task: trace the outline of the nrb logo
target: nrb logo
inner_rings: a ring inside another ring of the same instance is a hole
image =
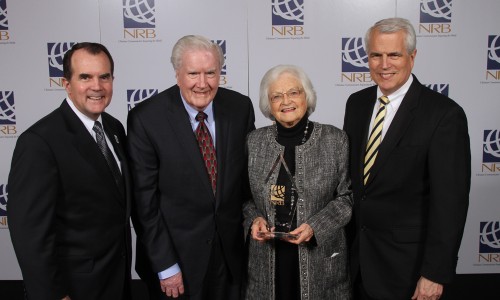
[[[64,55],[76,42],[66,42],[64,43],[47,43],[48,55],[49,77],[63,77],[63,59]]]
[[[304,25],[304,0],[272,0],[272,25],[275,26],[298,25]]]
[[[444,95],[448,97],[449,93],[449,84],[426,84],[425,86],[432,90],[433,90]]]
[[[6,0],[0,0],[0,30],[8,30],[8,26],[7,9],[7,5]]]
[[[484,130],[483,141],[483,163],[500,163],[500,130]]]
[[[489,35],[488,38],[488,46],[487,65],[487,70],[500,70],[500,35]]]
[[[8,198],[7,185],[1,184],[0,185],[0,217],[5,217],[7,214],[7,204]]]
[[[128,110],[130,110],[136,106],[138,104],[144,100],[158,94],[158,90],[156,89],[133,89],[131,90],[127,90],[127,100]]]
[[[369,72],[368,63],[368,56],[365,50],[364,42],[363,38],[342,38],[342,52],[341,50],[342,58],[342,72]]]
[[[488,222],[480,222],[480,228],[479,249],[479,253],[500,253],[500,221],[490,221]]]
[[[155,0],[123,0],[123,12],[124,28],[155,28]]]
[[[452,18],[452,0],[421,0],[420,9],[420,23],[450,23]]]
[[[14,93],[11,91],[0,91],[0,125],[15,125],[16,123],[15,113],[14,106]]]
[[[227,75],[227,69],[226,62],[227,58],[226,51],[226,40],[213,40],[211,41],[217,44],[221,47],[224,57],[224,65],[222,66],[221,73],[222,76]]]

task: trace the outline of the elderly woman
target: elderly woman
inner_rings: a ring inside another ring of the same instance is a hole
[[[245,299],[351,299],[350,292],[344,227],[351,218],[352,201],[348,171],[348,140],[345,132],[333,126],[310,121],[309,117],[315,109],[316,95],[308,76],[299,67],[291,65],[278,65],[269,70],[263,77],[260,87],[260,109],[265,116],[276,121],[274,125],[261,128],[250,133],[247,140],[248,154],[248,168],[252,198],[244,204],[245,229],[250,233],[249,243],[248,280],[245,289]]]

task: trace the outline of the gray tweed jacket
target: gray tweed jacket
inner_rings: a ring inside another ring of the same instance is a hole
[[[344,227],[351,218],[352,200],[348,170],[348,139],[346,133],[334,126],[315,123],[311,138],[304,144],[296,147],[296,172],[295,177],[298,190],[297,224],[308,223],[314,231],[315,242],[311,242],[299,246],[299,258],[301,298],[313,300],[336,299],[351,299],[346,241]],[[275,126],[268,126],[251,132],[247,137],[248,157],[248,170],[252,194],[252,198],[244,204],[244,224],[247,235],[254,219],[259,216],[267,219],[270,226],[274,226],[274,211],[269,203],[270,193],[270,183],[275,183],[280,169],[276,167],[267,185],[265,180],[280,152],[284,151],[284,147],[275,141]],[[257,242],[248,235],[249,245],[248,275],[245,290],[245,299],[274,299],[275,255],[273,242],[261,243]]]

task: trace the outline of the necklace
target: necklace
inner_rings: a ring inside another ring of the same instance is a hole
[[[307,139],[307,136],[309,124],[309,120],[307,120],[306,126],[304,131],[304,135],[301,141],[301,145],[305,143]]]

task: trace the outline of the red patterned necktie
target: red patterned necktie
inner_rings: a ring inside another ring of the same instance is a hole
[[[199,123],[196,131],[196,135],[198,142],[199,147],[204,160],[205,164],[211,183],[214,195],[216,191],[217,171],[217,167],[216,154],[212,138],[209,132],[204,120],[207,119],[207,115],[203,112],[199,112],[196,117],[196,119]]]

